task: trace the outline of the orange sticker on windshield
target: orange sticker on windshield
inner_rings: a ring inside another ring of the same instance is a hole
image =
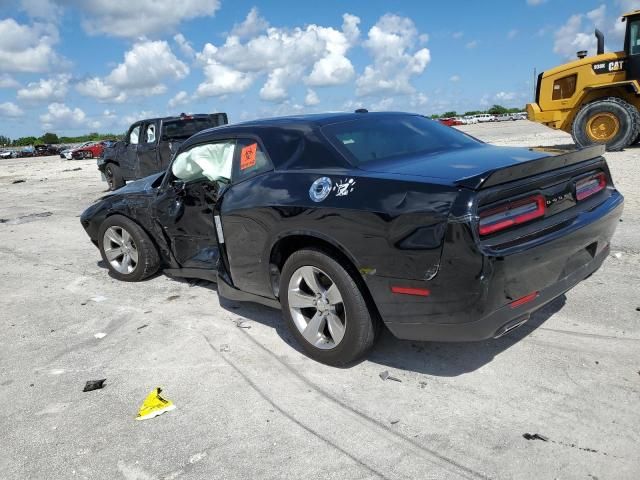
[[[240,169],[243,170],[255,166],[256,160],[257,142],[252,144],[245,147],[241,149]]]

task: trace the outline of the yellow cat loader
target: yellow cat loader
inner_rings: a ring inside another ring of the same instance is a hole
[[[623,15],[622,20],[626,22],[626,31],[623,51],[604,53],[604,35],[596,28],[597,55],[588,57],[586,51],[577,52],[578,60],[567,63],[541,73],[537,79],[535,103],[526,105],[529,119],[571,134],[576,144],[581,147],[597,144],[605,144],[608,151],[618,151],[640,140],[640,9]]]

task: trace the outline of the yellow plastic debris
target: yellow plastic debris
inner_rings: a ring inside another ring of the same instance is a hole
[[[158,387],[151,392],[150,392],[143,402],[136,417],[136,420],[144,420],[152,418],[174,409],[176,408],[172,401],[163,398],[160,394],[162,389]]]

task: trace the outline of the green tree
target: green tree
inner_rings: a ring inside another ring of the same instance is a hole
[[[10,138],[3,135],[0,135],[0,146],[7,146],[11,145],[12,141]]]
[[[14,139],[13,145],[16,146],[26,146],[33,145],[38,143],[38,139],[36,137],[30,136],[28,137],[22,137],[15,140]]]
[[[447,118],[454,117],[458,116],[456,111],[449,111],[445,112],[441,115],[443,118]]]
[[[59,139],[57,135],[54,133],[48,132],[46,133],[40,137],[40,141],[45,144],[55,144],[59,143]]]
[[[488,111],[488,113],[494,115],[498,115],[506,113],[508,113],[508,109],[500,105],[493,105]]]

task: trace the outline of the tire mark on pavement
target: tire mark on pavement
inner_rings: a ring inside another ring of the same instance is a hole
[[[261,388],[233,362],[219,352],[212,343],[208,336],[202,334],[212,351],[222,358],[229,366],[237,372],[250,387],[254,390],[268,403],[281,414],[304,430],[323,441],[349,458],[354,462],[376,476],[386,480],[390,480],[384,474],[369,466],[364,463],[339,446],[334,443],[329,439],[299,421],[293,416],[282,408]]]
[[[243,371],[226,356],[218,352],[205,334],[202,334],[211,348],[220,355],[264,398],[282,413],[307,431],[320,438],[376,474],[384,478],[389,474],[395,478],[399,477],[415,478],[417,456],[430,465],[419,470],[421,478],[452,478],[485,479],[489,477],[425,447],[416,441],[392,430],[386,425],[353,408],[313,383],[257,341],[244,330],[242,334],[288,372],[292,374],[303,385],[297,389],[305,398],[297,404],[309,405],[313,412],[309,420],[303,423],[284,407],[279,405],[264,391],[268,388],[275,388],[269,384],[264,388],[257,385],[265,371],[250,373]],[[318,417],[335,419],[340,416],[363,427],[353,432],[347,432],[348,422],[342,424],[344,431],[333,430],[326,433],[319,432],[324,424],[309,426]],[[384,454],[375,468],[370,465],[376,461],[375,453],[365,444],[373,438],[387,444],[383,447],[378,447]],[[348,448],[364,450],[362,457],[369,455],[369,464],[365,464],[352,453],[346,452]],[[398,472],[398,467],[410,470],[408,474]],[[337,445],[333,438],[338,438],[344,448]],[[323,409],[330,415],[318,415]],[[387,474],[380,473],[384,469],[390,469]],[[352,434],[350,438],[342,438],[348,433]],[[364,443],[357,443],[358,435]],[[250,368],[249,364],[242,363],[243,367]],[[255,377],[258,381],[253,381],[250,376]],[[408,450],[413,456],[406,455]],[[279,378],[276,374],[270,378]],[[291,387],[290,381],[286,386]]]

